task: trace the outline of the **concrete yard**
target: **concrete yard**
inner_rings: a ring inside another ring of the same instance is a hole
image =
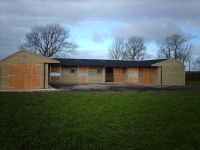
[[[193,90],[200,91],[200,85],[198,84],[188,84],[185,86],[160,86],[152,85],[134,84],[118,84],[114,83],[98,84],[63,84],[59,83],[61,84],[53,84],[48,86],[48,89],[21,89],[16,90],[8,89],[1,89],[0,92],[50,92],[69,91],[141,91],[164,90],[168,90],[172,91],[177,90]]]
[[[161,86],[151,85],[133,84],[122,84],[109,83],[105,84],[53,84],[52,87],[54,87],[56,89],[67,91],[108,91],[120,91],[135,90],[139,91],[154,90],[173,90],[184,89],[188,89],[188,87],[184,86]]]

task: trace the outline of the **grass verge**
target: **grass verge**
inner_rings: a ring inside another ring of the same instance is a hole
[[[71,92],[67,93],[63,92],[49,93],[0,93],[0,149],[87,149],[142,149],[160,149],[164,150],[181,149],[198,149],[200,146],[200,92],[196,91],[149,91],[145,92]]]

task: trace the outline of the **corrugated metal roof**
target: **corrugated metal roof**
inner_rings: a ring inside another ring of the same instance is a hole
[[[94,59],[74,59],[58,58],[53,58],[56,60],[61,62],[59,63],[63,66],[91,66],[108,67],[134,67],[132,66],[140,67],[144,67],[151,66],[151,65],[165,60],[167,59],[160,59],[150,60],[134,61],[117,60],[110,60]]]

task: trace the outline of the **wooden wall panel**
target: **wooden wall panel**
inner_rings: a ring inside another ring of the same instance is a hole
[[[100,68],[102,69],[102,72],[101,73],[97,73],[97,71],[98,67],[89,67],[88,70],[88,82],[91,83],[101,83],[105,82],[105,76],[104,78],[105,73],[104,68]]]
[[[138,83],[138,78],[136,77],[128,77],[128,83]]]
[[[60,77],[51,77],[51,81],[54,82],[59,82],[60,81]]]
[[[40,86],[40,66],[39,65],[35,65],[33,66],[34,70],[34,75],[32,76],[34,83],[33,87],[37,87],[36,88]]]
[[[139,71],[139,82],[143,84],[148,84],[153,85],[151,84],[156,84],[157,80],[156,82],[157,79],[156,68],[140,68]]]
[[[158,78],[157,83],[161,85],[176,85],[181,86],[185,85],[185,66],[178,61],[179,60],[173,59],[169,59],[155,64],[152,66],[157,66],[159,67],[158,72]]]
[[[179,86],[185,85],[185,69],[183,67],[175,66],[163,66],[162,69],[162,85],[181,85]]]
[[[138,68],[134,67],[130,67],[132,68],[127,68],[127,82],[130,83],[138,83],[139,79],[138,78]]]
[[[128,68],[128,72],[132,72],[133,73],[138,71],[138,68],[134,67],[130,67],[132,68]]]
[[[79,79],[79,83],[87,83],[88,81],[88,67],[79,67],[79,74],[78,72]]]
[[[52,65],[51,68],[51,72],[60,72],[60,66],[58,65]]]
[[[25,65],[23,64],[16,64],[15,66],[15,70],[14,74],[15,78],[15,87],[13,88],[20,89],[24,89],[24,75],[25,71],[24,73],[25,69]]]
[[[33,65],[31,64],[26,64],[26,74],[24,76],[25,79],[30,79],[28,80],[24,80],[26,81],[25,84],[25,89],[30,89],[31,87],[31,79],[33,72],[32,73],[33,68],[32,70]]]
[[[70,67],[62,66],[61,69],[61,82],[70,83],[78,83],[78,69],[76,67]],[[73,72],[71,72],[71,69],[73,68],[76,70]]]
[[[50,72],[50,81],[53,82],[60,82],[61,80],[61,66],[56,64],[52,64],[54,65],[51,65]]]
[[[83,72],[83,73],[88,71],[88,67],[79,67],[79,71],[80,73]]]
[[[49,76],[48,72],[48,68],[47,68],[45,73],[44,69],[44,65],[47,65],[48,67],[48,63],[59,63],[58,61],[32,53],[24,50],[11,55],[6,58],[2,60],[1,59],[0,66],[1,70],[0,75],[0,88],[3,89],[13,89],[18,87],[28,89],[32,86],[35,88],[44,88],[44,82],[45,80],[46,89],[48,86],[48,76]],[[36,64],[40,66],[39,69],[40,67],[39,73],[40,71],[40,77],[36,75],[35,76],[35,77],[32,76],[34,68],[30,65],[33,65]],[[18,73],[15,74],[15,76],[16,74],[18,79],[14,79],[17,77],[10,74],[11,71],[12,74],[12,69],[10,72],[11,66],[15,64],[16,65],[16,69],[18,69]],[[21,67],[23,71],[20,70],[18,65],[16,64],[26,64],[25,68],[26,66],[25,72],[22,67]],[[24,76],[20,77],[19,76],[18,78],[19,74],[24,74]],[[25,80],[22,78],[27,78],[30,80]],[[45,75],[47,80],[44,79],[44,73]],[[23,80],[23,82],[20,82],[20,80]],[[33,71],[32,72],[32,73],[29,72]],[[18,80],[19,78],[19,82]],[[39,83],[38,81],[39,79]]]
[[[9,82],[10,88],[15,88],[15,79],[16,81],[15,77],[14,72],[15,74],[15,65],[11,65],[9,68]]]
[[[114,82],[123,83],[124,81],[123,68],[114,68]]]
[[[88,79],[87,77],[79,77],[79,82],[82,83],[87,83]]]
[[[11,64],[9,68],[9,87],[13,89],[31,89],[40,88],[43,86],[40,83],[41,66],[37,64],[32,64],[19,63],[15,64]]]

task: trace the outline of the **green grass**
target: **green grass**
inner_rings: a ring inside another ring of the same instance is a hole
[[[107,149],[111,150],[118,149],[137,149],[146,150],[150,149],[155,150],[174,150],[183,149],[187,150],[198,149],[200,146],[200,92],[196,91],[150,91],[146,92],[70,92],[66,93],[62,92],[50,93],[0,93],[0,149],[56,149],[60,150],[65,149]]]

